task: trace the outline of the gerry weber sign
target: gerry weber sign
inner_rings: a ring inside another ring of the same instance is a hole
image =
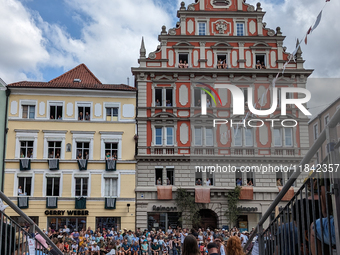
[[[89,211],[87,210],[66,210],[68,211],[62,210],[46,210],[45,213],[45,215],[49,215],[58,216],[56,215],[64,216],[66,211],[67,213],[67,215],[70,216],[78,216],[85,215],[85,216],[89,215]]]

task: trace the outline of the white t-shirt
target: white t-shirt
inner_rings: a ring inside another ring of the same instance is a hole
[[[92,246],[92,251],[100,251],[100,247],[98,245],[96,246]]]
[[[188,233],[182,234],[184,233],[180,233],[181,237],[181,242],[183,245],[185,237],[189,234]]]
[[[206,186],[210,186],[211,182],[210,179],[209,179],[205,181]]]

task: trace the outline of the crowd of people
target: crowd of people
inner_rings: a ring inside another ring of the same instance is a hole
[[[146,229],[142,231],[139,229],[133,231],[125,229],[117,231],[115,228],[107,229],[104,228],[93,231],[90,227],[86,230],[71,232],[69,228],[65,225],[63,229],[56,231],[50,228],[45,232],[48,236],[64,254],[73,255],[100,255],[104,254],[115,255],[186,255],[186,249],[193,249],[192,245],[197,246],[198,255],[204,255],[214,253],[209,250],[217,249],[217,255],[241,255],[243,247],[248,240],[250,232],[245,231],[241,233],[236,227],[229,231],[222,229],[218,229],[212,230],[199,228],[199,230],[182,228],[173,229],[170,227],[165,231],[154,229],[150,231]],[[228,250],[234,250],[239,246],[240,253],[228,253]],[[189,239],[189,244],[186,248],[186,240]]]

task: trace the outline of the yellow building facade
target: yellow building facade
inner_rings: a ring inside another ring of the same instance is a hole
[[[4,191],[15,203],[43,229],[50,227],[54,229],[63,228],[66,224],[70,229],[95,228],[135,228],[135,146],[136,127],[135,123],[136,89],[125,85],[115,85],[103,84],[82,64],[50,82],[19,82],[8,85],[11,92],[9,103],[8,122],[7,147]],[[16,217],[15,213],[8,208],[8,216]]]

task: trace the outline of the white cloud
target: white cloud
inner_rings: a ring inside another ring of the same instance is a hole
[[[66,71],[84,62],[103,83],[125,83],[128,76],[132,79],[131,66],[138,66],[139,49],[142,35],[144,36],[147,52],[154,51],[159,43],[157,39],[162,25],[166,25],[168,30],[176,25],[176,12],[180,7],[181,0],[174,1],[170,0],[157,1],[153,0],[127,0],[121,1],[103,0],[99,2],[94,0],[64,0],[74,16],[73,18],[77,23],[82,25],[81,35],[79,39],[74,38],[66,32],[66,28],[56,24],[51,24],[42,19],[37,12],[25,9],[18,0],[0,0],[1,7],[0,14],[0,30],[2,34],[0,38],[0,47],[6,51],[0,50],[0,76],[8,83],[29,78],[41,80],[43,75],[40,68],[61,67]],[[340,29],[334,21],[340,5],[339,1],[331,1],[326,5],[320,25],[309,37],[307,46],[303,45],[303,56],[306,61],[305,67],[315,69],[314,77],[340,77],[340,60],[337,55],[337,46],[340,40]],[[269,28],[280,26],[283,33],[287,37],[284,44],[291,53],[294,49],[297,36],[301,40],[309,26],[313,24],[318,13],[323,6],[324,2],[315,0],[287,0],[279,6],[268,0],[262,2],[262,7],[266,14],[264,20]],[[256,6],[257,0],[247,0],[247,2]],[[186,6],[194,2],[194,0],[185,0]]]
[[[38,67],[39,63],[47,61],[48,57],[48,53],[44,47],[44,39],[40,30],[34,24],[31,14],[24,8],[20,2],[13,0],[0,0],[0,19],[1,17],[0,28],[1,33],[0,40],[0,77],[7,83],[27,79],[27,73],[31,74],[37,77],[41,77]]]

